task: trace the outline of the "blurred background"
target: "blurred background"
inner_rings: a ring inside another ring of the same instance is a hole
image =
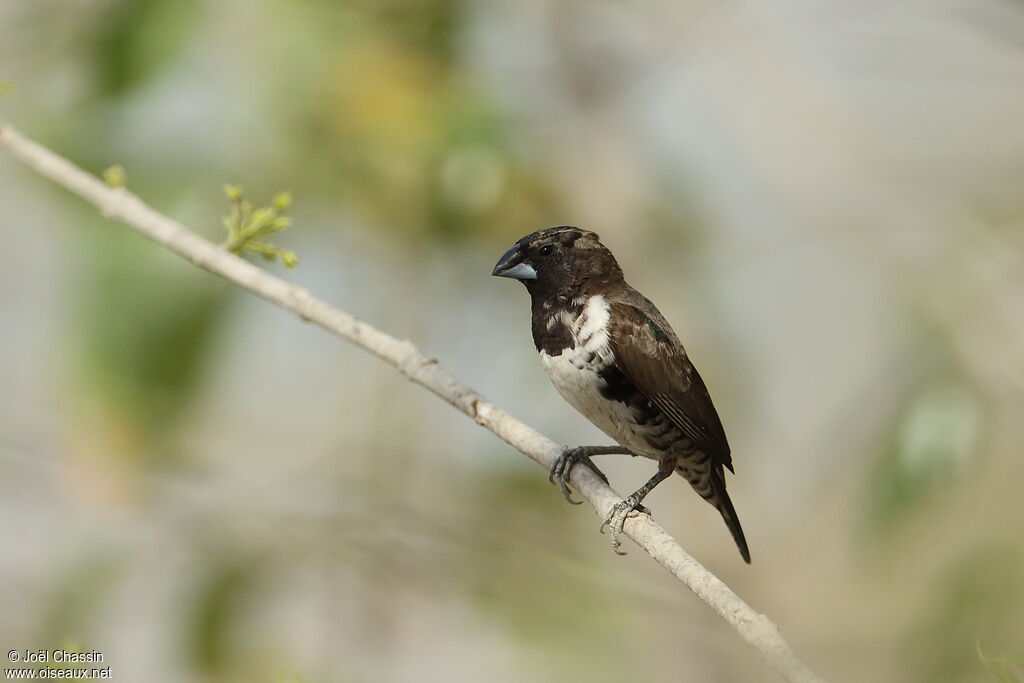
[[[295,227],[275,240],[301,255],[297,270],[267,265],[351,313],[416,344],[459,378],[553,439],[569,444],[608,442],[550,388],[530,342],[528,294],[517,284],[488,277],[494,262],[515,239],[540,227],[573,223],[599,232],[630,278],[670,318],[709,385],[731,440],[737,475],[728,482],[754,556],[745,567],[717,513],[675,479],[648,498],[657,520],[746,600],[776,621],[795,650],[828,681],[961,682],[993,680],[975,651],[1024,657],[1024,89],[1024,6],[1007,0],[651,2],[630,6],[604,0],[0,0],[0,78],[14,86],[0,101],[0,117],[94,173],[122,164],[131,190],[212,240],[222,239],[223,182],[240,182],[256,203],[291,189]],[[101,650],[116,680],[153,682],[574,681],[767,681],[774,676],[727,625],[638,550],[616,558],[589,507],[569,507],[541,469],[375,359],[177,259],[0,154],[0,228],[8,252],[0,272],[0,645],[23,650],[66,646]],[[601,463],[619,492],[630,492],[650,475],[650,463],[612,456]]]

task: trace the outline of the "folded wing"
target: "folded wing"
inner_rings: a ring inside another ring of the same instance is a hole
[[[665,319],[650,302],[632,289],[619,301],[613,302],[611,320],[616,321],[611,327],[610,342],[619,369],[625,377],[671,420],[680,430],[717,464],[733,470],[729,446],[719,417],[704,382],[688,357],[678,338]]]

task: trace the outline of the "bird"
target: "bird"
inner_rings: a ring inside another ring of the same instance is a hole
[[[651,514],[641,503],[656,486],[676,472],[721,514],[745,562],[750,563],[750,553],[738,516],[727,492],[724,469],[734,472],[729,443],[709,392],[674,330],[652,302],[626,282],[620,265],[596,233],[573,226],[556,226],[525,235],[503,254],[494,267],[491,275],[522,281],[530,295],[532,336],[546,374],[562,397],[619,445],[615,446],[582,446],[563,450],[550,469],[549,480],[558,483],[565,498],[574,504],[567,482],[573,466],[583,463],[607,483],[608,479],[591,461],[593,455],[626,454],[656,461],[657,471],[646,483],[611,509],[600,528],[610,527],[612,548],[621,555],[619,536],[628,516],[638,513]]]

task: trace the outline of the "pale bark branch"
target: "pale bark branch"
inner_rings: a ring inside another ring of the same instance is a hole
[[[200,237],[177,222],[159,213],[124,188],[112,187],[6,125],[0,124],[0,142],[14,158],[98,207],[104,216],[121,222],[200,267],[222,277],[389,362],[412,381],[423,386],[547,469],[563,448],[488,401],[427,358],[409,341],[397,339],[311,295],[308,291],[267,272]],[[625,522],[625,534],[722,617],[788,682],[809,683],[822,681],[792,651],[773,622],[750,607],[725,584],[690,556],[671,536],[647,515],[636,515]],[[593,507],[602,519],[622,498],[586,467],[575,467],[571,474],[571,484]]]

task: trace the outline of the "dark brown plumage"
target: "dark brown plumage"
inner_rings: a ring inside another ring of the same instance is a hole
[[[594,233],[567,225],[535,232],[523,238],[500,259],[493,274],[522,280],[532,297],[532,334],[548,375],[565,399],[625,448],[619,451],[656,459],[659,471],[604,521],[612,526],[613,544],[618,547],[617,537],[630,510],[644,510],[640,502],[655,486],[675,471],[685,478],[697,493],[719,510],[747,563],[751,560],[743,532],[725,486],[724,469],[733,470],[729,444],[707,388],[668,322],[649,300],[626,283],[617,261]],[[581,461],[593,467],[588,456],[611,450],[595,446],[569,450],[554,470],[563,486],[572,463]]]

